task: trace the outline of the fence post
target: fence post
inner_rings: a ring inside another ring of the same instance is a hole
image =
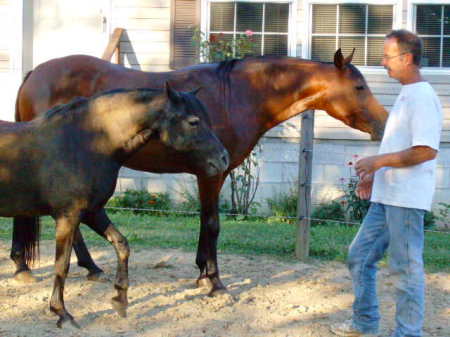
[[[297,231],[295,253],[297,258],[301,260],[306,260],[309,255],[310,227],[311,203],[311,192],[312,170],[313,147],[314,129],[314,110],[309,110],[302,113],[301,118],[301,133],[299,157],[298,191],[297,218]]]

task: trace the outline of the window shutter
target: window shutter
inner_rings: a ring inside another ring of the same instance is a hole
[[[332,62],[334,54],[336,50],[336,37],[327,37],[317,36],[312,38],[312,46],[311,59],[315,61],[328,62]]]
[[[429,67],[439,67],[440,65],[440,39],[439,37],[435,38],[434,37],[428,38],[429,37],[423,38],[422,36],[423,45],[423,49],[422,66]]]
[[[234,2],[211,2],[210,5],[211,9],[210,16],[210,31],[225,31],[232,32],[234,28]]]
[[[288,55],[288,35],[276,35],[270,33],[288,33],[289,9],[289,5],[285,3],[281,4],[271,3],[266,3],[265,8],[265,20],[264,18],[265,25],[264,29],[265,33],[264,42],[264,55]]]
[[[368,34],[381,34],[385,35],[391,31],[393,26],[393,5],[368,5]]]
[[[442,66],[445,67],[450,67],[450,38],[444,38],[443,43],[443,62]]]
[[[268,33],[274,32],[283,33],[288,33],[289,8],[289,4],[285,4],[267,3],[265,10],[265,32]]]
[[[446,5],[448,6],[444,6],[444,35],[450,35],[450,5]]]
[[[193,34],[195,27],[199,27],[200,21],[200,0],[172,0],[171,23],[171,31],[170,64],[171,68],[176,69],[198,63],[199,56],[198,51],[192,42]]]
[[[441,35],[441,5],[417,5],[416,31],[418,34],[429,35]]]
[[[340,6],[339,17],[339,33],[350,33],[365,34],[365,19],[366,5],[360,4],[343,4]]]
[[[365,42],[364,37],[356,36],[354,37],[339,37],[339,46],[342,50],[343,55],[348,56],[355,48],[355,51],[352,62],[355,65],[364,65]]]
[[[312,29],[312,33],[321,33],[336,34],[336,19],[337,5],[313,5]]]
[[[367,66],[381,66],[381,62],[383,57],[384,51],[384,37],[370,37],[369,36],[367,46],[368,44],[367,55]]]
[[[263,3],[256,3],[238,2],[236,11],[237,13],[237,26],[236,31],[242,31],[251,30],[255,32],[262,32],[262,25]]]

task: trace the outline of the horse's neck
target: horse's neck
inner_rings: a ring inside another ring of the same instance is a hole
[[[92,148],[98,152],[108,156],[112,156],[116,153],[129,152],[130,141],[140,130],[137,122],[136,121],[137,116],[130,111],[129,112],[119,106],[115,107],[113,103],[111,106],[107,108],[96,108],[95,106],[88,111],[80,122],[81,126],[85,125],[88,130],[92,130],[91,136],[92,138]]]
[[[284,68],[282,64],[274,66],[275,71],[269,72],[271,64],[265,64],[266,72],[271,76],[261,76],[256,70],[254,73],[250,72],[247,77],[248,85],[256,91],[251,95],[257,98],[257,101],[253,102],[253,106],[260,108],[252,112],[258,114],[260,119],[260,134],[264,134],[268,130],[281,123],[307,110],[315,107],[317,103],[323,95],[323,90],[317,85],[313,74],[317,73],[319,64],[315,62],[296,60],[295,63],[287,64]]]

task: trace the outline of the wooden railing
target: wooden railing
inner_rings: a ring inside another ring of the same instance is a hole
[[[125,30],[126,29],[120,28],[115,28],[114,32],[113,33],[110,38],[109,42],[102,56],[103,61],[104,60],[111,61],[112,58],[114,54],[116,55],[115,62],[115,63],[120,64],[120,41],[122,34]]]

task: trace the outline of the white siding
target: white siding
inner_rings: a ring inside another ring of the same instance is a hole
[[[141,0],[123,1],[125,0],[112,0],[112,28],[121,27],[126,29],[126,34],[123,35],[120,44],[121,55],[120,56],[121,63],[127,66],[145,71],[164,71],[169,70],[170,56],[170,0],[147,1]]]
[[[16,93],[21,81],[21,71],[22,66],[21,61],[21,25],[22,21],[21,10],[21,3],[10,0],[0,0],[0,86],[2,90],[0,102],[0,119],[5,120],[14,120],[14,110]]]

